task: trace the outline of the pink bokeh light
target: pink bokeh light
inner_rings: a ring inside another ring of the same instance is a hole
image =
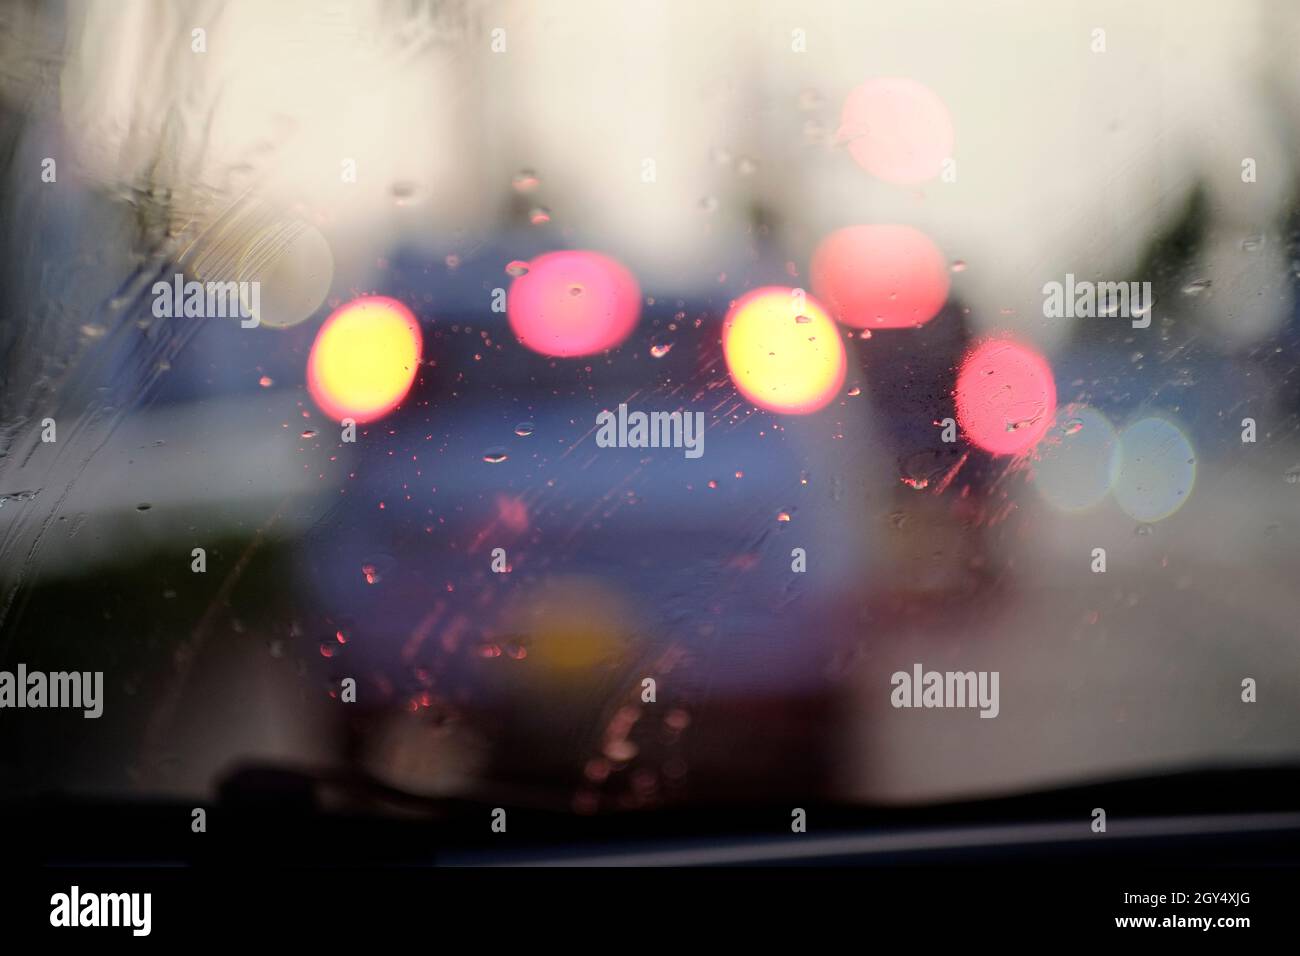
[[[994,455],[1014,455],[1026,453],[1041,440],[1053,422],[1057,406],[1057,393],[1052,369],[1045,358],[1032,348],[1009,339],[997,339],[982,343],[967,354],[958,373],[956,392],[957,419],[962,431],[970,441]]]
[[[932,179],[942,171],[944,161],[952,156],[955,138],[952,118],[944,101],[929,87],[909,78],[886,77],[870,79],[850,92],[843,105],[838,140],[846,143],[853,160],[870,174],[890,183],[912,185]]]
[[[548,253],[531,260],[527,273],[515,278],[508,292],[507,315],[512,331],[526,347],[547,356],[570,357],[594,354],[619,346],[635,328],[640,315],[640,288],[633,274],[616,260],[596,252],[575,250]]]

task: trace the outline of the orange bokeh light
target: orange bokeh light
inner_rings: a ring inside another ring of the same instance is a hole
[[[956,385],[957,418],[963,432],[974,444],[996,455],[1023,454],[1039,442],[1052,424],[1057,408],[1057,395],[1053,373],[1046,359],[1030,347],[1008,339],[999,339],[983,343],[968,353],[961,366]]]
[[[365,296],[351,301],[333,312],[322,325],[313,344],[308,361],[307,384],[312,397],[324,413],[337,420],[350,418],[359,423],[373,421],[389,413],[405,398],[415,378],[422,349],[422,338],[418,322],[409,309],[394,299],[378,296]]]
[[[877,329],[914,327],[930,321],[944,305],[950,288],[949,268],[940,250],[926,234],[910,226],[893,224],[868,224],[839,229],[824,238],[813,254],[810,271],[814,290],[838,320],[851,327]]]
[[[724,322],[722,338],[723,351],[730,375],[740,393],[754,404],[771,411],[792,414],[810,414],[829,404],[843,384],[846,371],[846,351],[837,326],[817,300],[796,289],[772,286],[753,290],[734,302]]]

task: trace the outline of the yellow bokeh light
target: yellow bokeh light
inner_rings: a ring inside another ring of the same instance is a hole
[[[524,636],[528,642],[528,659],[540,669],[540,675],[550,679],[588,679],[602,666],[621,659],[630,644],[629,622],[635,619],[635,611],[607,582],[584,576],[561,576],[546,579],[517,597],[504,616],[504,630]]]
[[[729,373],[744,398],[768,410],[790,414],[807,414],[817,411],[832,400],[844,382],[847,355],[837,326],[822,306],[802,290],[775,286],[753,290],[734,303],[724,323],[722,342]]]
[[[376,420],[391,411],[402,401],[413,383],[420,359],[422,340],[418,322],[410,310],[397,301],[386,297],[369,296],[353,300],[330,315],[318,333],[309,357],[307,379],[309,389],[318,406],[328,415],[339,420],[350,418],[360,423]]]

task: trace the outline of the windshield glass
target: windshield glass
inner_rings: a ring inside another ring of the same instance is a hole
[[[1108,4],[1093,20],[1043,7],[777,2],[602,4],[247,3],[204,5],[12,3],[0,13],[0,672],[0,789],[113,796],[209,796],[241,765],[356,770],[410,794],[510,798],[586,815],[781,797],[908,805],[1229,764],[1284,764],[1300,758],[1297,508],[1300,480],[1297,277],[1298,10],[1271,3]]]

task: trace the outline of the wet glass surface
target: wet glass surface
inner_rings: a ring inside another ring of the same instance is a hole
[[[1111,7],[1104,31],[1042,11],[927,11],[926,5],[658,3],[632,19],[599,2],[512,6],[228,3],[211,7],[10,3],[0,14],[0,369],[0,667],[103,673],[103,714],[19,708],[3,712],[0,790],[152,796],[208,795],[242,764],[356,769],[412,794],[487,795],[587,814],[785,797],[912,804],[1208,766],[1292,764],[1300,754],[1297,635],[1300,495],[1296,37],[1300,13],[1275,4],[1177,4],[1168,17]],[[894,676],[921,671],[999,674],[996,720],[972,708],[897,706]],[[626,414],[677,413],[665,447],[637,447]]]

